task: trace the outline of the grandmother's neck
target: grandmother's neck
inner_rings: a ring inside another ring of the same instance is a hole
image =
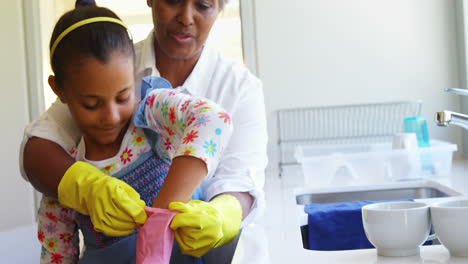
[[[161,76],[169,81],[173,87],[177,87],[183,85],[183,84],[193,70],[200,56],[201,52],[196,56],[194,56],[188,59],[178,59],[170,57],[155,46],[156,62],[156,66]]]

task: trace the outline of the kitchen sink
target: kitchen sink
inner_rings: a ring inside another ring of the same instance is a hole
[[[314,203],[318,204],[337,203],[357,201],[379,201],[392,200],[411,199],[428,203],[434,202],[451,197],[462,196],[457,191],[433,181],[421,180],[417,181],[398,182],[380,185],[364,186],[352,186],[321,189],[313,188],[299,188],[294,191],[298,211],[300,215],[299,219],[303,245],[305,249],[309,249],[308,242],[308,223],[307,215],[304,211],[304,205]],[[434,244],[439,244],[438,240],[434,240]]]
[[[295,191],[297,205],[303,205],[313,203],[324,204],[357,201],[379,201],[388,200],[411,199],[427,199],[460,196],[461,194],[452,189],[438,183],[431,181],[416,181],[412,182],[400,182],[388,184],[371,186],[354,186],[337,188],[321,189],[310,189],[302,188]]]
[[[418,187],[388,188],[382,189],[339,192],[317,193],[303,194],[295,196],[297,204],[307,204],[316,203],[320,204],[345,202],[354,201],[372,201],[389,200],[412,199],[417,199],[440,198],[454,196],[454,193],[448,192],[432,187]]]

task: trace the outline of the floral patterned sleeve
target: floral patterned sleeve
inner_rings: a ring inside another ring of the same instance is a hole
[[[146,125],[159,134],[158,148],[166,153],[171,160],[177,156],[188,155],[202,159],[206,163],[209,175],[216,167],[223,151],[227,145],[233,129],[230,116],[223,108],[211,101],[199,97],[177,92],[171,89],[157,89],[150,92],[141,104],[144,104],[144,110],[140,108],[144,115]]]
[[[55,263],[68,264],[73,264],[78,262],[79,248],[79,244],[77,224],[75,220],[76,212],[71,209],[62,207],[56,199],[43,195],[38,213],[38,239],[42,246],[41,251],[40,263],[43,264]]]

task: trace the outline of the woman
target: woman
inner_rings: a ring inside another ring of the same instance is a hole
[[[137,84],[142,77],[150,75],[163,77],[168,80],[176,90],[210,99],[220,105],[232,114],[234,129],[229,146],[225,150],[215,174],[207,176],[201,185],[204,200],[209,201],[215,196],[226,193],[235,196],[242,205],[244,225],[253,218],[263,205],[263,196],[264,170],[267,162],[266,151],[267,138],[262,86],[261,82],[243,67],[225,60],[216,50],[204,44],[218,15],[222,10],[226,0],[147,0],[148,6],[152,8],[153,21],[155,29],[146,40],[136,44],[136,68]],[[81,134],[77,129],[66,107],[57,101],[42,117],[27,127],[23,141],[24,153],[20,158],[23,177],[27,175],[29,180],[37,189],[46,194],[56,196],[58,185],[62,177],[74,161],[65,150],[70,150],[77,142]],[[158,194],[159,205],[164,208],[172,201],[185,201],[172,192],[166,192],[165,195]],[[181,240],[185,240],[187,247],[196,248],[200,246],[181,235]],[[141,96],[141,90],[136,88],[137,98]],[[191,227],[187,226],[188,234]],[[213,251],[207,255],[217,253]]]

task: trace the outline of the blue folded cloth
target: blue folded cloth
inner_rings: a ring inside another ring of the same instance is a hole
[[[373,246],[368,240],[363,229],[361,209],[364,205],[389,201],[353,201],[355,202],[320,204],[311,204],[305,205],[304,211],[308,214],[308,219],[309,249],[314,250],[345,250],[369,248],[373,248]],[[407,199],[402,201],[412,201],[412,199]]]

